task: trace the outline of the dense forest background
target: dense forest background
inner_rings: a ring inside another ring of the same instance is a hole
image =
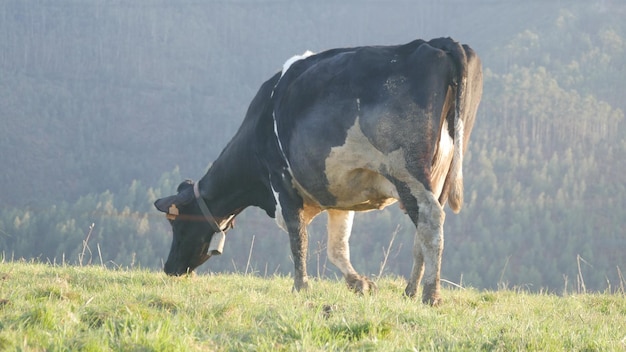
[[[166,219],[151,206],[154,199],[171,194],[184,178],[199,179],[237,129],[256,90],[293,54],[342,46],[403,43],[418,38],[450,36],[473,47],[483,59],[485,82],[483,99],[465,161],[465,207],[459,215],[448,214],[442,276],[448,281],[478,287],[518,286],[534,290],[614,290],[624,283],[622,270],[626,270],[626,140],[624,114],[626,107],[626,5],[620,1],[424,1],[382,0],[330,2],[240,0],[220,1],[5,0],[0,3],[0,230],[0,261],[22,258],[56,262],[160,269],[169,249],[171,235]],[[235,229],[229,232],[224,255],[212,259],[199,270],[254,272],[263,275],[292,272],[287,235],[259,210],[251,208],[238,217]],[[351,244],[354,267],[369,275],[409,273],[414,227],[395,205],[383,211],[357,214]],[[310,227],[309,271],[312,276],[338,275],[325,256],[325,216],[320,216]]]

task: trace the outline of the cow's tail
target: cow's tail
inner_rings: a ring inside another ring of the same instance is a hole
[[[456,67],[456,74],[455,81],[456,85],[454,125],[454,146],[452,163],[447,178],[447,182],[451,182],[448,201],[449,205],[453,212],[458,213],[462,207],[464,198],[463,195],[463,172],[462,168],[463,162],[464,142],[464,120],[463,113],[468,109],[465,109],[465,98],[467,85],[468,67],[468,60],[464,49],[459,43],[453,42],[447,50],[449,54],[453,59]]]

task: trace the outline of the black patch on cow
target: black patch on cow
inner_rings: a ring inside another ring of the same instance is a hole
[[[397,190],[400,197],[400,200],[406,212],[417,227],[418,222],[419,212],[419,206],[416,198],[412,194],[407,184],[393,177],[388,177],[391,182],[393,183]]]

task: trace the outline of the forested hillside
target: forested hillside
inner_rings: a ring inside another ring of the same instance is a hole
[[[155,198],[172,194],[184,178],[199,179],[237,129],[256,90],[293,54],[342,46],[404,43],[413,39],[450,36],[473,47],[483,59],[485,82],[483,98],[465,162],[465,207],[459,215],[447,214],[443,275],[447,280],[477,287],[522,286],[534,289],[604,289],[624,282],[621,271],[626,269],[626,199],[626,129],[623,115],[626,110],[626,5],[616,1],[544,2],[372,1],[363,2],[207,1],[45,1],[4,0],[0,5],[0,162],[0,253],[6,260],[18,258],[160,268],[169,251],[169,224],[151,205]],[[242,214],[227,239],[225,253],[203,265],[202,270],[222,271],[291,272],[287,236],[262,212],[251,208]],[[377,276],[387,253],[384,273],[406,274],[410,271],[413,226],[395,205],[387,210],[357,215],[352,240],[352,259],[358,270]],[[311,225],[309,268],[313,276],[336,274],[325,258],[324,216]]]

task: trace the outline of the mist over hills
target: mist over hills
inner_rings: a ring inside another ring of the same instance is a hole
[[[0,198],[13,206],[43,201],[72,200],[86,193],[117,189],[135,179],[155,180],[164,172],[179,164],[184,173],[197,178],[235,132],[244,116],[247,105],[262,82],[278,70],[286,58],[306,50],[319,51],[340,46],[404,43],[417,38],[451,36],[485,53],[497,43],[504,44],[503,30],[513,36],[526,23],[512,13],[528,14],[533,7],[515,6],[506,12],[502,6],[482,5],[483,10],[455,2],[440,4],[436,2],[367,2],[363,4],[344,2],[340,4],[272,1],[212,2],[181,1],[175,4],[159,1],[112,2],[108,1],[5,1],[1,6],[0,68],[2,76],[2,114],[6,122],[2,132],[2,163],[5,167],[0,184]]]

